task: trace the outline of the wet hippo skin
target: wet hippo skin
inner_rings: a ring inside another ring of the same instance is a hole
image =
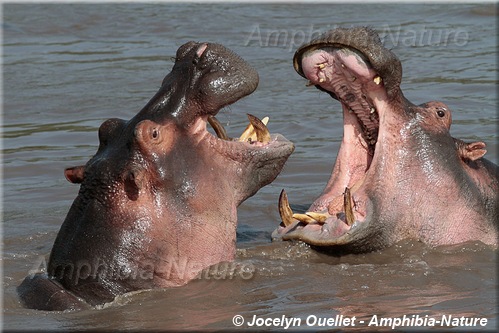
[[[482,157],[486,152],[484,142],[467,143],[450,136],[451,111],[445,103],[434,101],[417,106],[405,98],[400,87],[402,76],[402,65],[394,53],[384,47],[375,31],[361,27],[347,29],[335,29],[300,47],[294,55],[294,69],[317,88],[340,102],[343,110],[344,135],[331,176],[322,193],[305,213],[292,213],[286,192],[282,191],[279,203],[282,223],[273,234],[274,239],[301,240],[320,250],[335,254],[367,252],[382,249],[404,239],[415,239],[432,246],[452,244],[477,240],[497,248],[499,209],[499,167]]]
[[[236,246],[237,206],[261,188],[273,181],[294,149],[294,145],[279,134],[271,135],[262,120],[249,114],[250,124],[239,139],[230,139],[215,116],[221,108],[231,104],[254,91],[258,83],[258,74],[248,63],[227,48],[217,44],[188,42],[179,48],[171,72],[165,77],[159,90],[140,112],[130,120],[109,119],[100,126],[99,133],[100,144],[96,153],[85,165],[66,169],[65,176],[70,182],[80,184],[80,189],[55,240],[48,263],[47,272],[28,276],[18,288],[21,300],[27,307],[44,310],[84,309],[110,302],[117,296],[131,291],[178,286],[185,284],[210,265],[234,259]],[[207,122],[215,126],[216,137],[207,130]]]

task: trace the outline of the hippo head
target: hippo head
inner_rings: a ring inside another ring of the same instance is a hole
[[[294,149],[293,144],[280,135],[270,135],[265,125],[256,117],[250,116],[250,124],[239,141],[228,138],[219,122],[214,117],[220,109],[253,92],[258,84],[258,73],[238,56],[221,45],[190,42],[178,48],[173,69],[164,79],[158,92],[132,120],[108,119],[99,128],[99,150],[85,165],[67,169],[65,175],[69,181],[81,184],[80,190],[58,234],[50,256],[48,274],[76,295],[94,305],[111,300],[117,295],[133,290],[182,285],[197,275],[202,269],[219,262],[233,260],[235,253],[237,208],[240,203],[274,180]],[[222,138],[212,135],[206,128],[209,121]]]
[[[417,106],[408,101],[401,92],[402,66],[396,56],[382,45],[380,38],[373,30],[361,26],[349,29],[340,28],[328,32],[298,49],[294,57],[294,69],[313,85],[340,102],[343,110],[344,134],[331,177],[323,192],[304,214],[293,214],[288,204],[287,194],[283,191],[279,201],[279,208],[283,222],[273,234],[274,239],[300,240],[327,251],[337,253],[359,253],[380,249],[404,238],[414,238],[434,245],[455,243],[475,239],[495,245],[493,223],[497,224],[497,194],[493,190],[498,188],[495,172],[481,158],[485,153],[483,141],[467,144],[450,136],[451,115],[448,107],[440,102],[430,102]],[[480,226],[470,224],[464,229],[462,220],[479,220]],[[441,207],[451,208],[452,213],[445,211]]]

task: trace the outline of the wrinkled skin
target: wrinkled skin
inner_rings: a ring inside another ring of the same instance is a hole
[[[103,123],[99,130],[100,145],[97,152],[86,165],[67,169],[65,175],[70,182],[81,183],[80,190],[57,236],[51,252],[46,273],[28,276],[18,289],[22,301],[28,307],[45,310],[81,309],[103,304],[126,292],[183,285],[193,278],[203,269],[220,262],[233,260],[235,255],[237,208],[239,204],[275,179],[294,148],[293,144],[280,135],[266,134],[266,142],[225,140],[216,137],[207,131],[206,122],[222,108],[253,92],[258,84],[258,73],[238,56],[220,45],[189,42],[178,49],[173,69],[165,78],[158,92],[132,120],[110,119]]]
[[[294,57],[295,70],[319,89],[328,93],[342,104],[344,124],[344,135],[331,176],[323,192],[313,203],[306,214],[293,214],[287,201],[287,194],[282,191],[279,204],[283,222],[273,234],[274,239],[301,240],[320,250],[336,254],[367,252],[382,249],[408,237],[435,246],[478,240],[497,247],[499,167],[482,157],[486,152],[484,142],[466,143],[449,135],[452,114],[444,103],[434,101],[417,106],[406,99],[401,91],[402,65],[392,52],[384,48],[377,34],[366,28],[334,29],[298,49]]]

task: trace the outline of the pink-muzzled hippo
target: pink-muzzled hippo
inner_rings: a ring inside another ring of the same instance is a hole
[[[294,56],[294,69],[314,86],[340,102],[343,112],[344,134],[330,178],[322,193],[305,213],[292,213],[286,192],[281,192],[279,206],[282,222],[272,235],[273,239],[304,241],[317,249],[334,254],[362,253],[383,249],[403,239],[414,239],[432,246],[462,243],[468,241],[481,241],[494,247],[498,246],[499,204],[499,167],[482,157],[486,152],[484,142],[468,143],[450,136],[451,115],[449,107],[441,102],[433,101],[418,106],[407,100],[401,91],[402,69],[401,63],[394,53],[384,47],[377,33],[369,28],[356,27],[331,30],[297,50]]]
[[[99,128],[99,146],[97,152],[85,165],[66,169],[65,176],[70,182],[80,184],[80,189],[61,227],[51,251],[46,272],[34,274],[27,277],[18,288],[20,298],[26,307],[42,310],[71,310],[91,308],[114,300],[116,296],[139,290],[180,286],[195,278],[203,269],[220,262],[233,261],[236,249],[237,208],[243,201],[274,180],[294,149],[294,145],[280,134],[270,134],[263,120],[249,114],[250,123],[239,139],[229,139],[224,128],[215,118],[220,109],[252,93],[258,85],[258,74],[249,64],[230,50],[219,44],[189,42],[179,47],[171,72],[165,77],[159,90],[140,112],[130,120],[108,119]],[[213,125],[216,136],[207,131],[207,123]]]

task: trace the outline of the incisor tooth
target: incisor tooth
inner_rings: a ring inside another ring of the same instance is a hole
[[[284,189],[283,189],[280,194],[279,199],[279,211],[281,218],[282,221],[287,228],[289,226],[294,222],[293,217],[293,213],[291,208],[290,208],[288,200],[287,195]]]
[[[259,141],[265,143],[270,142],[270,134],[266,126],[269,120],[269,117],[265,117],[261,120],[253,115],[247,114],[249,119],[250,123],[246,128],[241,135],[239,139],[240,142],[251,141]]]
[[[316,220],[309,216],[305,214],[302,214],[296,213],[291,216],[301,222],[306,223],[308,223],[306,224],[316,222]]]
[[[321,83],[326,81],[325,78],[320,78],[319,81]]]
[[[320,68],[318,69],[323,69],[327,66],[326,65],[325,63],[323,63],[315,65],[315,67]]]
[[[347,186],[345,189],[344,196],[344,206],[346,225],[351,226],[355,221],[352,204],[351,201],[351,195],[350,190]]]
[[[373,81],[374,81],[376,85],[378,85],[382,82],[382,78],[379,76],[375,76],[377,77],[374,77]]]
[[[308,217],[309,216],[315,220],[316,222],[320,223],[324,223],[328,217],[328,215],[323,213],[311,212],[307,212],[305,213]]]

